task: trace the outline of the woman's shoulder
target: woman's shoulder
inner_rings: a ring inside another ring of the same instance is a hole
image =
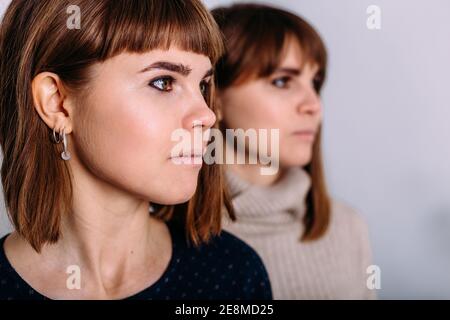
[[[41,300],[45,298],[36,292],[23,280],[12,266],[7,258],[4,245],[7,238],[11,236],[11,233],[4,236],[0,239],[0,300],[7,300],[20,299],[31,300],[36,299]]]
[[[355,248],[363,261],[364,261],[364,269],[369,265],[372,259],[370,235],[369,228],[366,218],[355,209],[344,202],[335,200],[332,200],[331,220],[330,227],[330,240],[335,241],[339,240],[347,243],[351,243],[353,248]]]
[[[242,240],[228,232],[223,230],[219,235],[215,236],[211,239],[210,243],[206,244],[205,249],[214,256],[218,258],[217,265],[223,267],[223,273],[231,272],[235,281],[240,282],[242,286],[243,299],[272,299],[271,285],[267,271],[261,258],[257,252]]]
[[[6,238],[11,234],[7,234],[1,237],[0,238],[0,277],[4,276],[10,267],[10,265],[6,257],[6,255],[4,245]]]
[[[241,261],[245,258],[256,264],[262,263],[261,259],[254,249],[242,240],[228,232],[222,229],[219,234],[211,236],[209,240],[204,242],[197,246],[187,239],[184,229],[179,223],[170,223],[169,226],[175,245],[181,246],[189,253],[195,252],[204,254],[207,253],[207,256],[220,256],[227,257],[231,260],[235,259]]]
[[[181,247],[182,250],[176,250],[181,254],[186,255],[202,257],[205,262],[209,260],[209,262],[227,262],[227,267],[230,269],[234,269],[244,273],[247,270],[260,270],[261,273],[265,272],[265,268],[261,259],[257,252],[242,240],[223,229],[218,235],[211,236],[209,240],[198,245],[195,245],[184,236],[179,236],[184,234],[184,229],[179,226],[172,226],[172,235],[176,246]]]
[[[230,261],[240,265],[240,269],[242,273],[259,273],[259,276],[265,278],[267,275],[263,261],[257,252],[248,244],[239,238],[225,230],[222,230],[220,234],[212,239],[211,248],[221,253],[225,256],[228,256]]]
[[[204,274],[204,280],[208,278],[219,285],[227,285],[228,289],[234,291],[231,296],[234,298],[249,299],[272,299],[272,293],[269,278],[265,267],[260,257],[255,250],[243,241],[226,231],[221,231],[220,234],[211,237],[208,241],[196,246],[189,242],[185,237],[174,236],[174,245],[179,247],[176,250],[179,261],[183,263],[183,266]],[[172,231],[179,235],[182,234],[181,229],[172,227]]]
[[[363,236],[367,236],[368,232],[368,224],[366,218],[357,210],[353,207],[346,203],[340,200],[332,199],[331,202],[331,227],[341,230],[348,230],[352,234],[358,234]]]
[[[340,245],[341,250],[340,254],[343,258],[354,262],[355,269],[351,269],[354,276],[360,275],[360,283],[364,283],[363,290],[363,295],[364,299],[371,299],[376,298],[376,293],[372,290],[368,290],[365,285],[367,277],[367,269],[372,263],[372,251],[368,224],[366,219],[358,210],[344,202],[336,200],[332,200],[332,204],[330,232],[331,236],[330,241]],[[347,255],[343,254],[344,249]]]

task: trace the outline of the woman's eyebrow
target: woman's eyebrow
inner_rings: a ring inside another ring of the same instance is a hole
[[[277,68],[274,73],[286,73],[295,76],[297,76],[301,74],[301,70],[296,68]]]
[[[206,78],[213,75],[214,73],[214,69],[211,68],[211,69],[207,71],[203,78]]]
[[[152,64],[141,70],[140,73],[148,72],[149,71],[155,69],[161,70],[165,70],[178,73],[184,76],[188,76],[192,71],[193,70],[189,67],[182,64],[177,64],[169,62],[161,61]],[[211,68],[206,73],[203,78],[206,78],[214,74],[214,70],[215,69]]]
[[[192,69],[182,64],[177,64],[169,62],[164,61],[160,61],[152,64],[141,70],[140,73],[148,72],[149,71],[154,69],[165,70],[178,73],[184,76],[188,76],[191,73]]]

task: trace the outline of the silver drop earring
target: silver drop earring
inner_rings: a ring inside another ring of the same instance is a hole
[[[66,135],[64,126],[62,129],[63,143],[64,150],[61,154],[62,159],[66,161],[70,160],[71,159],[71,155],[69,151],[68,150],[67,146],[68,144]]]

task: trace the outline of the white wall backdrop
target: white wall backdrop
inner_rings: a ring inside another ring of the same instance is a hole
[[[450,2],[446,0],[280,0],[264,2],[288,8],[302,15],[318,29],[328,46],[330,58],[329,76],[324,92],[325,123],[324,142],[326,166],[329,184],[333,195],[357,208],[369,223],[375,263],[380,266],[382,274],[380,298],[450,298],[450,142],[450,94],[448,77],[450,73]],[[382,18],[381,30],[370,30],[366,27],[367,7],[372,4],[380,6]],[[9,229],[2,202],[0,218],[0,235],[5,234]],[[231,3],[226,0],[205,0],[208,7]],[[0,0],[0,13],[9,1]]]

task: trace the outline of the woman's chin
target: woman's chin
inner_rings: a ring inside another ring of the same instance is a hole
[[[164,205],[174,205],[184,203],[190,200],[193,196],[195,194],[196,188],[180,188],[180,186],[177,186],[176,190],[173,189],[168,193],[156,200],[153,199],[153,201],[159,204]]]
[[[312,157],[311,154],[307,153],[300,153],[295,155],[291,154],[290,156],[280,160],[280,166],[285,167],[296,167],[300,166],[302,167],[308,165],[311,161]]]

